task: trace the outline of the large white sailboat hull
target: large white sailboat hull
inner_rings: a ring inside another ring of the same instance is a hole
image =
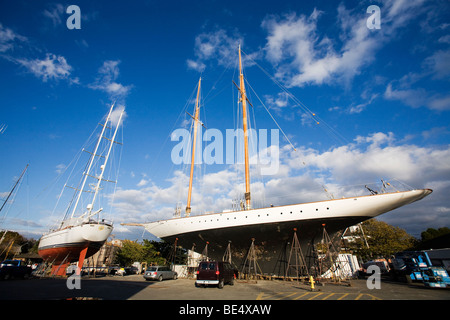
[[[225,249],[230,241],[235,251],[247,250],[253,237],[256,244],[264,248],[264,256],[266,260],[274,262],[279,255],[279,251],[287,241],[292,240],[293,228],[297,228],[298,237],[301,243],[305,244],[321,233],[325,224],[327,232],[331,235],[350,226],[419,200],[430,194],[433,190],[427,189],[415,190],[330,200],[241,211],[226,212],[178,218],[142,224],[148,232],[168,242],[174,243],[177,239],[177,244],[189,249],[195,244],[197,251],[202,251],[208,241],[208,255],[221,259]]]
[[[147,231],[159,238],[163,239],[193,232],[200,232],[210,230],[262,224],[279,223],[297,221],[300,223],[304,220],[325,220],[334,219],[357,218],[369,219],[397,208],[408,204],[423,198],[432,192],[429,188],[428,189],[416,190],[367,196],[356,197],[298,204],[263,208],[243,211],[236,211],[185,217],[143,224]]]

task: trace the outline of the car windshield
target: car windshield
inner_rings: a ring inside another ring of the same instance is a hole
[[[202,262],[200,266],[200,269],[203,270],[215,270],[215,263],[206,262]]]
[[[157,267],[150,267],[146,269],[148,270],[146,271],[157,271]]]
[[[2,262],[2,264],[14,266],[18,266],[19,265],[19,261],[11,260],[6,260]]]

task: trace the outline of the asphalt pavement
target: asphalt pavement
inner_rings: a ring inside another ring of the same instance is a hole
[[[69,286],[74,289],[69,289],[67,279],[30,279],[26,280],[18,279],[0,281],[0,300],[56,300],[79,299],[106,300],[195,300],[199,301],[218,300],[228,301],[239,300],[262,301],[289,300],[327,301],[360,300],[450,300],[450,288],[426,288],[421,283],[409,284],[400,282],[382,281],[379,289],[369,289],[366,280],[356,280],[344,281],[338,284],[330,283],[315,286],[313,291],[308,283],[292,282],[277,280],[259,280],[255,282],[235,281],[234,286],[226,285],[222,290],[214,287],[202,288],[195,287],[195,280],[189,279],[166,280],[161,282],[155,281],[145,281],[141,275],[111,276],[94,278],[82,277],[79,283],[79,289]]]

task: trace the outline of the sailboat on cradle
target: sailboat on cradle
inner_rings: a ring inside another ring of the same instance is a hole
[[[99,124],[102,128],[99,136],[96,141],[94,150],[92,152],[82,149],[90,155],[78,187],[64,185],[75,190],[72,198],[68,205],[64,219],[59,224],[57,228],[51,230],[42,236],[38,248],[38,253],[45,261],[52,264],[52,275],[65,275],[66,268],[71,262],[78,261],[78,267],[81,268],[85,259],[95,254],[103,245],[113,230],[113,223],[100,217],[103,208],[98,208],[97,204],[99,193],[103,189],[102,182],[115,183],[117,181],[107,180],[105,174],[114,144],[122,144],[115,140],[125,109],[119,110],[114,114],[114,104],[112,104],[106,117],[104,124]],[[88,203],[85,209],[81,209],[81,203]],[[95,183],[88,183],[88,179],[92,179]],[[111,132],[108,138],[106,135],[107,130]],[[118,111],[120,115],[116,118]]]
[[[228,210],[217,213],[191,216],[191,198],[195,148],[196,129],[198,125],[198,103],[200,88],[200,79],[198,89],[194,125],[193,146],[188,198],[185,217],[175,215],[172,219],[139,224],[135,223],[122,224],[143,227],[151,234],[170,243],[176,243],[185,248],[190,248],[195,244],[200,252],[204,246],[208,243],[208,256],[214,259],[221,259],[229,243],[235,252],[241,253],[241,259],[254,239],[255,243],[261,251],[263,261],[259,264],[264,272],[273,272],[281,252],[292,239],[294,227],[298,230],[298,238],[303,252],[307,252],[308,245],[317,241],[325,226],[328,233],[331,237],[346,228],[422,199],[432,193],[432,189],[425,189],[388,192],[374,192],[370,195],[327,200],[314,202],[256,208],[252,208],[251,202],[247,124],[247,100],[242,65],[241,50],[239,46],[239,75],[240,81],[239,90],[243,121],[245,162],[245,203],[235,211]]]

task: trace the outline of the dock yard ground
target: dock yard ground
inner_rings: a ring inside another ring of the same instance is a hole
[[[385,279],[381,280],[380,289],[368,289],[367,280],[359,279],[343,281],[339,284],[329,282],[316,285],[313,291],[308,283],[293,281],[271,280],[261,280],[250,282],[237,280],[233,286],[226,285],[222,290],[214,287],[200,288],[195,287],[195,280],[189,279],[165,280],[161,282],[155,281],[145,281],[141,275],[128,275],[126,276],[109,276],[93,278],[82,276],[80,283],[80,289],[67,289],[67,278],[49,278],[16,279],[0,281],[0,300],[68,300],[73,299],[110,300],[188,300],[206,301],[211,300],[232,301],[245,300],[254,302],[287,300],[294,301],[305,300],[309,301],[392,300],[450,300],[450,288],[427,288],[421,283],[412,283],[396,282]]]
[[[443,309],[450,299],[450,288],[427,288],[421,283],[402,283],[382,279],[380,289],[368,289],[366,280],[360,279],[347,281],[337,284],[316,285],[313,291],[308,283],[277,280],[259,280],[255,282],[236,281],[233,286],[227,285],[221,290],[215,287],[197,288],[193,279],[183,279],[159,281],[145,281],[141,275],[130,275],[126,276],[110,276],[93,278],[81,277],[81,289],[69,290],[66,285],[67,280],[63,278],[26,279],[14,279],[0,282],[0,300],[4,305],[17,310],[26,305],[40,307],[44,304],[82,305],[90,312],[113,316],[120,310],[140,314],[163,311],[170,319],[202,319],[206,318],[221,319],[252,317],[258,316],[269,319],[292,315],[302,310],[312,310],[326,317],[359,310],[368,315],[372,310],[377,313],[384,309],[391,314],[415,314],[413,310],[434,308]]]

